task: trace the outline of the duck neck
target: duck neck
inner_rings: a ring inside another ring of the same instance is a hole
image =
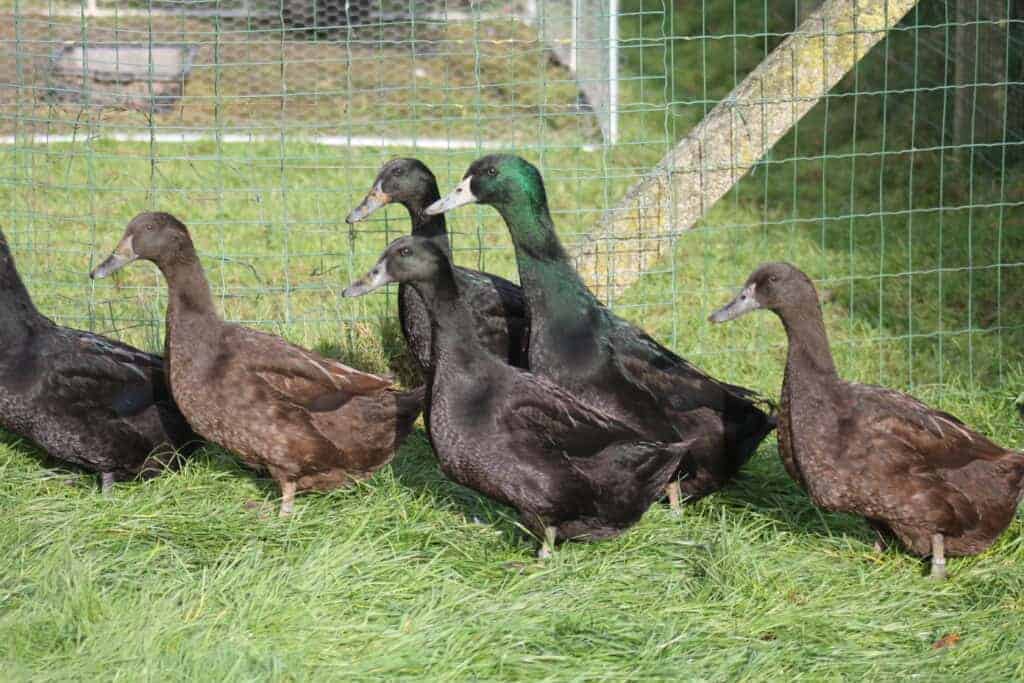
[[[787,332],[788,348],[786,379],[799,381],[803,379],[816,382],[831,382],[839,379],[831,351],[820,308],[815,300],[813,305],[799,306],[777,311]]]
[[[451,265],[446,263],[434,280],[411,283],[424,302],[430,315],[432,334],[432,347],[431,351],[437,371],[449,363],[464,370],[489,353],[481,345],[476,333],[476,323],[467,305],[460,298]]]
[[[217,313],[210,288],[193,245],[189,244],[170,259],[157,264],[167,281],[169,290],[168,317],[168,337],[172,332],[171,321],[179,319],[216,317]]]
[[[578,317],[584,309],[597,302],[570,262],[568,255],[557,236],[546,202],[534,201],[497,205],[496,207],[509,228],[515,250],[520,278],[531,313],[539,317],[556,318],[567,316]]]
[[[0,232],[0,346],[12,345],[24,339],[29,333],[33,323],[42,319],[34,305],[29,294],[18,273],[4,235]]]
[[[431,216],[424,213],[425,208],[436,202],[441,197],[436,182],[423,189],[423,193],[416,197],[402,202],[409,213],[412,226],[411,234],[434,242],[444,253],[450,257],[450,245],[447,233],[445,215],[441,214]]]

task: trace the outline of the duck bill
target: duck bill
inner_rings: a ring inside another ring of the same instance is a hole
[[[350,284],[342,293],[342,297],[358,297],[369,293],[387,284],[395,281],[387,271],[386,263],[385,259],[381,259],[372,269],[363,276]]]
[[[358,206],[351,211],[345,219],[347,224],[354,224],[363,220],[379,209],[389,204],[392,200],[390,196],[382,190],[379,181]]]
[[[449,194],[430,205],[425,210],[426,215],[436,215],[445,213],[461,206],[477,202],[477,198],[473,193],[471,187],[471,177],[467,175]]]
[[[755,296],[755,285],[751,284],[745,288],[729,303],[712,313],[709,317],[709,321],[713,323],[722,323],[734,320],[752,311],[759,309],[760,305]]]
[[[139,258],[133,249],[132,240],[132,236],[129,235],[122,239],[110,256],[89,273],[92,280],[104,278],[120,270]]]

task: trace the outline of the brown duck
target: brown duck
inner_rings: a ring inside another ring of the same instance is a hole
[[[115,251],[90,274],[94,278],[105,277],[138,259],[149,260],[161,270],[169,286],[165,364],[171,392],[192,428],[202,436],[237,453],[249,467],[269,473],[282,489],[281,516],[292,513],[295,491],[332,489],[369,476],[390,460],[420,411],[423,391],[401,393],[382,377],[359,371],[291,344],[278,337],[221,320],[215,308],[209,286],[186,226],[168,213],[144,213],[132,219]]]
[[[1024,480],[1024,454],[1007,450],[974,431],[952,415],[928,407],[911,396],[881,387],[842,381],[833,362],[815,287],[805,274],[788,263],[768,263],[758,268],[748,279],[740,295],[710,316],[712,322],[725,322],[762,307],[778,314],[787,332],[789,344],[778,426],[780,455],[787,471],[821,508],[858,514],[881,535],[892,533],[912,554],[931,557],[933,578],[945,578],[945,555],[972,555],[986,550],[1011,523],[1021,497]]]

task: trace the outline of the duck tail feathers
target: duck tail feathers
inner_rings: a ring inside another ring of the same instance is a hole
[[[422,385],[409,391],[400,393],[397,398],[399,420],[404,421],[410,424],[415,421],[423,409],[425,399],[426,389],[426,385]]]

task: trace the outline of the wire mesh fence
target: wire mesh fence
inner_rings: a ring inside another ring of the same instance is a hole
[[[498,149],[521,153],[542,168],[560,235],[573,252],[598,235],[595,227],[678,142],[823,8],[821,2],[709,1],[699,4],[645,0],[524,0],[520,2],[441,0],[248,0],[141,2],[18,0],[4,4],[0,22],[0,189],[5,230],[40,308],[61,320],[158,348],[162,333],[162,285],[153,271],[94,286],[84,275],[137,211],[156,208],[178,213],[191,227],[226,316],[277,330],[307,345],[334,338],[361,345],[393,309],[385,295],[355,302],[341,299],[341,288],[370,264],[387,241],[407,231],[407,218],[398,207],[351,228],[342,219],[368,188],[380,163],[395,155],[419,156],[435,170],[443,191],[483,152]],[[1024,250],[1022,148],[1024,129],[1024,9],[1019,2],[921,0],[775,144],[687,231],[671,212],[635,242],[636,258],[616,261],[607,275],[635,285],[621,291],[597,289],[617,309],[701,364],[725,368],[738,357],[777,363],[784,342],[766,321],[753,324],[758,333],[711,330],[700,321],[761,259],[789,258],[810,272],[830,301],[832,336],[862,379],[997,386],[1021,367]],[[481,207],[449,216],[457,261],[506,275],[516,272],[507,234],[494,212]],[[886,12],[889,2],[856,3]]]

